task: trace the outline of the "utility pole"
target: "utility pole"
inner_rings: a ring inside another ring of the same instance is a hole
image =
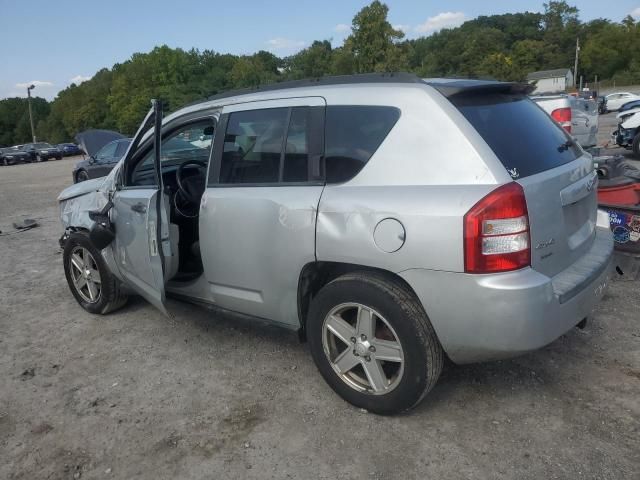
[[[28,97],[28,105],[29,113],[32,138],[33,143],[37,142],[34,129],[32,110],[31,102],[31,98],[30,91],[35,88],[35,85],[31,84],[27,89]]]
[[[574,65],[574,81],[576,87],[578,84],[578,64],[580,48],[579,41],[579,36],[576,40],[575,62]]]

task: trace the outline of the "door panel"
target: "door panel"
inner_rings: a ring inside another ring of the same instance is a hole
[[[211,187],[206,190],[201,203],[200,226],[201,251],[205,275],[209,284],[211,299],[223,308],[295,326],[299,325],[297,310],[297,291],[299,275],[304,265],[315,260],[315,229],[318,203],[324,186],[304,186],[244,187]]]
[[[164,303],[165,298],[162,259],[160,253],[161,247],[158,243],[157,229],[158,223],[158,189],[122,189],[115,193],[113,201],[112,220],[115,225],[116,237],[114,243],[114,253],[120,272],[126,281],[141,295],[148,301],[166,314]]]

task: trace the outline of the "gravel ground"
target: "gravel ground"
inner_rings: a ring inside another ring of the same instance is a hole
[[[0,369],[0,479],[89,479],[346,478],[603,479],[640,479],[640,301],[637,282],[614,282],[584,330],[573,330],[542,350],[513,360],[467,366],[447,366],[436,388],[416,410],[403,416],[380,417],[355,409],[336,396],[317,373],[307,348],[290,333],[245,323],[177,302],[169,303],[175,317],[169,320],[141,300],[135,300],[118,313],[102,317],[86,314],[76,303],[66,286],[57,239],[61,233],[55,197],[69,182],[74,159],[0,168]],[[41,227],[16,234],[10,223],[28,217],[37,218]],[[603,143],[611,129],[613,114],[601,118]]]

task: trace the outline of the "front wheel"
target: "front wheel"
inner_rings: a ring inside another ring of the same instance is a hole
[[[322,288],[311,304],[308,320],[308,337],[313,358],[323,377],[336,393],[354,405],[378,414],[392,414],[408,410],[418,404],[435,384],[442,370],[444,355],[434,330],[422,306],[413,293],[397,280],[378,273],[363,272],[344,275],[334,280]]]
[[[76,183],[82,182],[88,180],[89,180],[89,178],[88,173],[84,170],[80,170],[76,175]]]
[[[76,232],[71,234],[65,243],[63,257],[66,280],[72,293],[77,301],[86,311],[96,314],[106,314],[123,306],[128,298],[121,292],[119,279],[115,278],[108,268],[100,252],[91,242],[86,232]]]
[[[36,161],[37,163],[41,163],[43,160],[41,156],[40,155],[36,155]]]
[[[632,150],[633,154],[636,158],[640,159],[640,131],[637,132],[635,136],[632,143]]]

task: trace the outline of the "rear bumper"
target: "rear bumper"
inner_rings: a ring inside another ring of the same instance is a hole
[[[443,347],[451,359],[457,363],[470,363],[516,356],[542,347],[552,342],[587,317],[605,292],[610,271],[613,248],[612,234],[608,228],[599,226],[596,230],[596,238],[589,252],[571,267],[552,278],[546,276],[530,268],[508,273],[488,275],[475,275],[417,269],[399,273],[412,287],[423,304]]]

